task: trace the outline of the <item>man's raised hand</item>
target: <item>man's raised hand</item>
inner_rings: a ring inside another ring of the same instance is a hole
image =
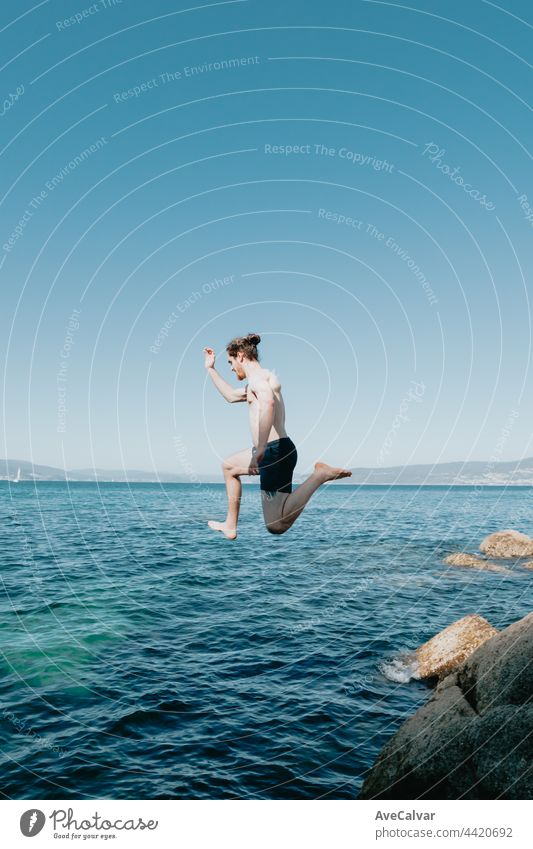
[[[215,361],[215,353],[213,349],[209,347],[204,347],[204,353],[205,357],[204,362],[205,368],[208,369],[214,367]]]

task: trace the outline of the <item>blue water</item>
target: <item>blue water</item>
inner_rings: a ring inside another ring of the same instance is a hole
[[[483,535],[508,526],[533,533],[533,489],[328,487],[319,492],[295,526],[285,536],[270,536],[262,525],[258,491],[245,486],[239,541],[230,543],[206,529],[206,519],[224,517],[224,489],[220,486],[33,483],[0,486],[1,601],[0,630],[0,793],[11,798],[353,798],[384,742],[428,698],[429,688],[421,682],[396,683],[385,676],[386,663],[467,613],[479,612],[497,627],[505,627],[531,610],[533,574],[515,564],[510,575],[447,568],[441,558],[454,549],[475,551]]]

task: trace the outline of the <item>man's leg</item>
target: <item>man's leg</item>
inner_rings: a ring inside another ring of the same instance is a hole
[[[314,471],[309,478],[291,493],[278,492],[274,494],[262,492],[263,513],[267,529],[273,534],[281,534],[287,531],[297,519],[316,490],[323,484],[327,482],[351,476],[351,472],[341,468],[333,467],[323,463],[317,462],[314,467]]]
[[[208,524],[211,529],[222,532],[226,538],[233,540],[237,537],[237,527],[242,489],[240,476],[250,474],[249,470],[252,459],[252,449],[246,449],[233,455],[225,460],[222,466],[225,482],[228,502],[227,515],[224,522],[209,521]]]

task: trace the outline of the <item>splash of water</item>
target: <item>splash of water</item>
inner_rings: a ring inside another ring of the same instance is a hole
[[[380,670],[387,679],[397,683],[406,683],[417,677],[419,665],[415,657],[411,654],[407,655],[400,655],[380,665]]]

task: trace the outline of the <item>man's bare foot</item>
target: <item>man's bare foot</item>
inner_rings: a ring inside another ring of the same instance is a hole
[[[351,471],[341,468],[331,466],[321,462],[317,462],[314,467],[315,474],[319,476],[326,482],[348,477],[352,475]]]
[[[222,532],[227,539],[232,540],[237,539],[237,533],[235,528],[230,528],[224,523],[211,520],[208,522],[208,526],[212,529],[216,531]]]

